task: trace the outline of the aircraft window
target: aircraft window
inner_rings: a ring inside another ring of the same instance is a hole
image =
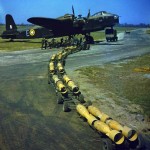
[[[105,11],[103,11],[101,12],[106,14],[108,12]]]
[[[97,16],[102,15],[108,13],[105,11],[101,11],[96,13],[92,16]]]

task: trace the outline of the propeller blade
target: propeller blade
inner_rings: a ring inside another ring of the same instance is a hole
[[[87,17],[88,19],[90,16],[90,9],[89,9]]]
[[[72,6],[72,12],[75,17],[75,13],[73,5]]]

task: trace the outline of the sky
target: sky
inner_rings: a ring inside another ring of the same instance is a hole
[[[0,23],[5,23],[5,15],[7,14],[11,14],[14,18],[14,19],[17,24],[28,23],[27,19],[31,17],[42,17],[55,18],[61,16],[62,16],[67,13],[72,13],[72,4],[74,7],[76,16],[77,15],[82,14],[82,16],[87,16],[88,11],[89,9],[91,10],[91,14],[93,14],[100,11],[105,11],[110,12],[116,14],[120,16],[120,23],[136,24],[143,23],[150,24],[150,0],[0,0]]]

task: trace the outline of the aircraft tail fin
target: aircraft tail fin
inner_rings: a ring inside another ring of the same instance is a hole
[[[17,30],[17,27],[13,18],[10,14],[7,14],[5,19],[6,23],[6,31],[11,30]]]

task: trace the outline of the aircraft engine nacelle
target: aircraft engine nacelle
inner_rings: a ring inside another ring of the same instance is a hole
[[[82,28],[85,24],[86,23],[85,19],[81,18],[82,19],[78,19],[73,22],[73,27],[78,27]]]

